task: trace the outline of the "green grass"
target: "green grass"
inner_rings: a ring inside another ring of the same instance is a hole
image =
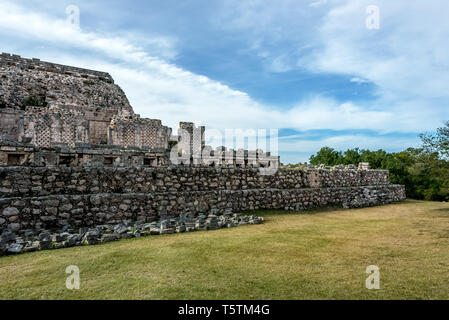
[[[38,252],[14,256],[0,257],[0,299],[432,299],[449,299],[449,204],[409,200],[403,203],[353,210],[331,209],[301,213],[288,213],[281,211],[262,211],[266,221],[263,225],[251,225],[230,229],[139,238],[99,245]],[[80,269],[81,289],[71,291],[65,288],[65,268],[70,265],[77,265]],[[366,269],[367,265],[377,265],[380,269],[380,290],[365,289]]]

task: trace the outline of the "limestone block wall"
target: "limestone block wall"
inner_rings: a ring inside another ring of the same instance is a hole
[[[97,71],[93,70],[70,66],[57,64],[56,63],[46,62],[36,58],[28,59],[15,54],[2,53],[0,56],[0,60],[3,65],[18,66],[34,70],[35,69],[50,72],[63,74],[70,75],[74,75],[79,76],[88,75],[94,78],[98,78],[104,81],[113,82],[112,77],[106,72]]]
[[[221,212],[228,208],[235,212],[259,209],[291,209],[300,210],[323,206],[341,206],[349,208],[383,204],[406,199],[404,186],[388,184],[388,172],[373,170],[280,170],[276,175],[270,176],[259,175],[257,169],[241,168],[162,167],[152,168],[130,167],[126,168],[36,167],[2,167],[0,171],[0,229],[10,229],[15,231],[28,228],[49,228],[66,225],[87,226],[105,223],[113,223],[126,218],[137,218],[151,220],[157,217],[174,216],[184,213]]]
[[[9,167],[22,166],[22,170],[27,170],[26,167],[50,167],[53,172],[59,170],[54,166],[69,167],[127,167],[138,166],[142,167],[159,166],[167,165],[169,160],[165,149],[161,148],[124,148],[119,146],[99,145],[92,145],[84,143],[64,144],[52,144],[52,148],[42,147],[37,147],[33,144],[29,144],[10,142],[0,142],[0,167],[5,166]]]
[[[194,123],[190,122],[180,122],[178,132],[178,152],[183,155],[186,154],[190,156],[201,154],[202,151],[205,146],[205,127],[203,126],[196,127]]]
[[[88,143],[93,144],[107,144],[108,140],[109,126],[113,117],[118,115],[118,111],[108,108],[83,108],[84,114],[84,119],[88,122],[89,134],[89,139]],[[129,116],[129,114],[122,115],[120,116]]]
[[[124,219],[142,219],[147,221],[186,213],[223,212],[227,209],[237,212],[261,209],[276,209],[301,210],[325,206],[341,206],[348,208],[371,206],[405,200],[405,191],[403,186],[395,185],[376,186],[298,189],[285,190],[279,189],[222,190],[210,191],[187,191],[154,193],[105,193],[90,195],[56,195],[50,196],[0,199],[0,229],[9,229],[13,231],[31,228],[45,228],[60,227],[65,225],[80,226],[90,226],[108,223],[116,223]]]
[[[84,118],[83,112],[68,111],[68,110],[58,108],[53,110],[37,110],[33,112],[30,109],[24,116],[24,122],[25,126],[24,135],[30,138],[33,145],[44,147],[50,147],[54,143],[60,143],[71,144],[77,142],[89,142],[89,130],[88,123]]]
[[[0,145],[0,166],[30,166],[35,164],[35,153],[36,149],[31,145],[18,145],[16,146],[12,144],[10,145]]]
[[[24,130],[24,126],[22,114],[21,110],[17,110],[10,108],[3,108],[2,109],[0,105],[0,140],[10,140],[19,141],[20,136]]]
[[[275,175],[261,175],[258,169],[246,168],[184,167],[180,166],[143,168],[139,167],[0,167],[0,197],[39,196],[61,194],[127,193],[169,192],[190,191],[240,190],[255,189],[280,189],[285,190],[307,188],[317,188],[363,186],[381,186],[389,184],[388,171],[382,170],[328,170],[322,169],[304,170],[279,170]]]
[[[52,105],[48,108],[36,107],[27,107],[26,112],[22,112],[18,119],[15,113],[1,121],[5,123],[5,137],[8,132],[17,132],[18,139],[10,139],[14,141],[22,141],[22,136],[27,138],[33,144],[40,147],[50,147],[55,143],[73,144],[79,142],[94,144],[103,144],[138,147],[156,147],[167,148],[171,129],[162,125],[160,120],[142,119],[135,115],[130,116],[126,113],[118,115],[116,110],[108,108],[102,109],[85,108],[71,105]],[[16,120],[15,126],[11,123]],[[114,125],[111,127],[111,120]]]
[[[135,118],[133,119],[115,119],[110,127],[109,140],[109,144],[114,145],[142,147],[157,147],[168,148],[168,141],[171,134],[171,129],[162,125],[161,121],[156,119]]]

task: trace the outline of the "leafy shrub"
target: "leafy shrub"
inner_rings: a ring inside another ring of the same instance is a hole
[[[42,107],[46,107],[47,105],[47,101],[46,103],[45,98],[39,97],[33,96],[35,95],[31,95],[26,98],[25,99],[23,103],[24,106],[29,106]]]
[[[90,85],[88,86],[93,85],[95,84],[94,81],[90,80],[83,80],[83,83],[86,85]]]
[[[168,146],[170,150],[179,143],[177,141],[169,140],[168,142]]]

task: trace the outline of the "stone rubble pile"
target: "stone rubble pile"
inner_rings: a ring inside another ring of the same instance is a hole
[[[103,109],[126,110],[132,113],[132,108],[124,92],[113,80],[109,74],[96,71],[65,66],[58,66],[64,69],[69,68],[73,70],[57,70],[54,64],[38,61],[33,61],[18,57],[11,61],[11,56],[0,54],[0,96],[0,102],[5,108],[20,109],[25,109],[25,103],[26,99],[32,96],[49,104],[73,105]],[[46,67],[41,65],[46,63]]]
[[[16,233],[6,230],[0,235],[0,255],[16,254],[41,250],[55,249],[86,245],[92,245],[119,240],[145,236],[209,230],[214,230],[222,228],[229,228],[247,224],[259,224],[264,221],[263,217],[259,217],[254,215],[246,216],[228,212],[221,215],[212,214],[208,215],[203,214],[196,217],[191,217],[186,214],[182,214],[178,217],[169,217],[162,220],[151,222],[125,220],[117,224],[109,224],[99,225],[94,228],[88,228],[84,227],[77,230],[68,226],[56,231],[44,230],[21,230]]]

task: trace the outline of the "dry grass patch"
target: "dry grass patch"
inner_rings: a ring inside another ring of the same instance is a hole
[[[263,211],[266,221],[263,225],[251,225],[230,229],[149,237],[99,245],[40,252],[0,258],[0,298],[7,299],[241,299],[449,299],[449,203],[407,201],[403,203],[353,210],[332,209],[312,211],[305,213],[286,213],[282,211]],[[81,270],[81,289],[76,292],[65,289],[65,267],[76,264]],[[366,278],[365,267],[373,264],[379,266],[381,274],[381,290],[366,290],[364,283]]]

